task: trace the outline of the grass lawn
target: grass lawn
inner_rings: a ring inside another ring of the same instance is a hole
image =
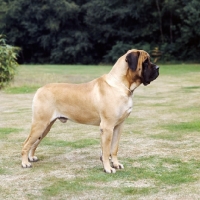
[[[20,66],[14,82],[0,93],[0,179],[0,199],[10,199],[44,200],[51,199],[55,200],[78,199],[108,199],[161,200],[165,199],[182,200],[195,200],[200,199],[200,75],[200,64],[184,64],[180,65],[161,65],[159,78],[146,87],[141,85],[134,93],[134,110],[126,121],[120,144],[119,159],[126,168],[122,170],[117,170],[117,174],[105,174],[99,159],[100,153],[100,136],[98,127],[77,124],[70,122],[64,123],[56,122],[47,136],[39,146],[36,153],[40,160],[33,164],[33,169],[21,169],[21,152],[22,144],[29,133],[31,121],[31,105],[34,94],[38,87],[50,82],[65,82],[80,83],[92,80],[110,71],[111,66],[53,65],[24,65]]]

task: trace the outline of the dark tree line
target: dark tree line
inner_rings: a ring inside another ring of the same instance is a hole
[[[162,52],[162,60],[191,60],[200,61],[200,0],[134,0],[60,0],[0,0],[0,34],[6,34],[8,43],[12,45],[21,47],[22,51],[20,57],[20,62],[33,63],[84,63],[82,64],[105,62],[113,62],[121,55],[131,48],[143,49],[149,52],[157,46]]]

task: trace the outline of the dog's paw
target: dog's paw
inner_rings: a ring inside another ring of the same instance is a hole
[[[28,158],[30,162],[37,162],[38,160],[39,159],[35,156],[30,157]]]
[[[124,168],[123,164],[119,163],[112,163],[112,167],[116,169],[124,169]]]
[[[22,162],[21,166],[23,167],[21,168],[31,168],[32,166],[30,162]]]
[[[104,167],[104,172],[107,173],[116,173],[116,170],[113,168],[112,167],[105,169]]]

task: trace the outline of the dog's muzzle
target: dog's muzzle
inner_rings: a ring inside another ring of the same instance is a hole
[[[155,66],[156,69],[159,69],[159,66]]]
[[[150,74],[146,76],[144,74],[143,80],[144,81],[142,81],[145,86],[149,85],[150,83],[151,82],[156,79],[159,75],[159,66],[155,65],[151,67],[153,68],[152,69]]]

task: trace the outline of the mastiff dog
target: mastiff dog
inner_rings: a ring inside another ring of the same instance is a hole
[[[80,84],[58,83],[52,83],[38,89],[33,99],[32,110],[32,123],[30,133],[23,145],[22,154],[22,167],[27,168],[31,167],[31,162],[37,161],[38,159],[35,155],[35,150],[43,138],[47,135],[55,121],[58,119],[63,123],[69,120],[82,124],[95,125],[100,127],[102,152],[101,159],[105,173],[115,173],[116,169],[120,169],[124,168],[117,158],[118,148],[119,142],[123,127],[124,122],[131,112],[133,104],[132,96],[134,91],[140,84],[147,85],[158,77],[159,73],[159,67],[150,62],[150,57],[148,53],[142,50],[132,49],[118,59],[109,73],[102,76],[87,83]]]

